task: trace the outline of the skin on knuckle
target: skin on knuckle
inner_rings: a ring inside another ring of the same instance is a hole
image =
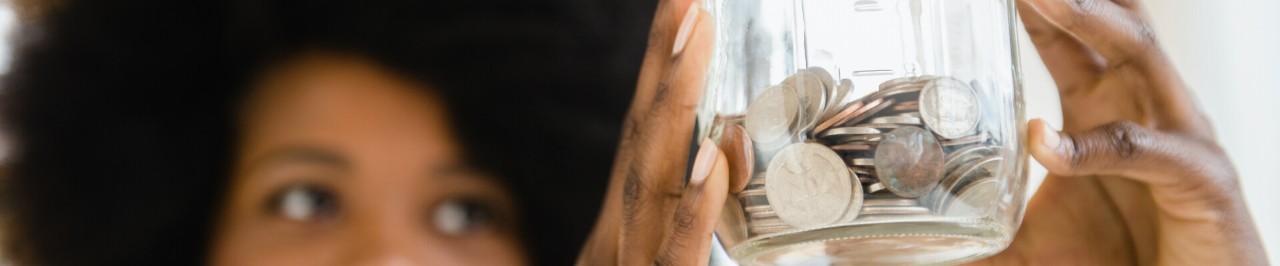
[[[1090,23],[1096,20],[1099,7],[1099,3],[1094,0],[1061,0],[1065,2],[1069,10],[1062,10],[1068,13],[1061,16],[1058,22],[1063,29],[1069,32],[1081,32],[1090,30]]]
[[[1109,137],[1111,147],[1118,162],[1132,162],[1141,158],[1145,150],[1145,147],[1149,147],[1151,142],[1151,136],[1140,126],[1132,122],[1125,121],[1111,124],[1107,127],[1105,131]]]

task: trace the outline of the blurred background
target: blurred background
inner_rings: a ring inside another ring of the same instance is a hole
[[[1268,0],[1206,1],[1173,0],[1169,1],[1145,1],[1162,45],[1214,124],[1218,139],[1230,156],[1239,172],[1245,195],[1265,244],[1272,264],[1280,265],[1280,207],[1275,206],[1280,202],[1280,158],[1275,152],[1280,150],[1280,140],[1274,134],[1280,131],[1280,91],[1274,84],[1280,84],[1280,29],[1280,17],[1274,14],[1280,8],[1280,1]],[[1043,118],[1061,127],[1061,115],[1055,86],[1029,39],[1023,34],[1020,41],[1028,116]],[[1047,172],[1037,164],[1030,173],[1034,189]]]
[[[1280,1],[1265,0],[1209,1],[1174,0],[1170,1],[1146,1],[1162,44],[1214,123],[1218,138],[1232,158],[1241,175],[1244,192],[1267,248],[1272,264],[1280,265],[1280,209],[1273,205],[1280,202],[1280,167],[1280,157],[1273,152],[1280,151],[1280,138],[1273,134],[1280,133],[1280,91],[1277,87],[1280,82],[1280,29],[1280,17],[1273,13],[1280,9]],[[1028,117],[1045,119],[1057,126],[1061,126],[1061,116],[1054,84],[1030,42],[1023,33],[1020,48],[1023,64]],[[10,55],[9,30],[17,19],[8,0],[0,0],[0,32],[4,32],[4,41],[0,43],[0,74],[9,70]],[[1037,165],[1031,171],[1033,189],[1039,185],[1046,171]],[[4,153],[4,145],[0,144],[0,154]]]

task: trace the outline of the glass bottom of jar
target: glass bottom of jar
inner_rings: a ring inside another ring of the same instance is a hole
[[[959,263],[980,259],[997,253],[1007,247],[1015,230],[993,220],[970,218],[964,219],[936,217],[893,221],[867,221],[827,227],[756,236],[730,249],[729,253],[743,265],[923,265]]]

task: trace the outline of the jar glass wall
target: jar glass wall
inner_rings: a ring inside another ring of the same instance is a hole
[[[698,114],[698,137],[715,139],[731,159],[731,193],[716,234],[730,255],[743,264],[925,264],[966,261],[994,254],[1008,245],[1021,219],[1026,189],[1026,154],[1022,145],[1025,130],[1014,24],[1016,17],[1013,0],[705,0],[704,4],[717,20],[716,47]]]

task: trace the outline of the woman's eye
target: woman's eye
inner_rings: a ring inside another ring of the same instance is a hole
[[[458,199],[453,199],[444,202],[435,209],[433,217],[435,229],[444,234],[454,236],[465,236],[471,234],[483,232],[494,228],[495,219],[493,210],[486,204],[474,200]]]
[[[302,185],[295,185],[286,189],[273,200],[272,207],[275,214],[290,220],[301,222],[315,222],[334,217],[337,212],[337,198],[333,193],[325,189],[312,186]]]

